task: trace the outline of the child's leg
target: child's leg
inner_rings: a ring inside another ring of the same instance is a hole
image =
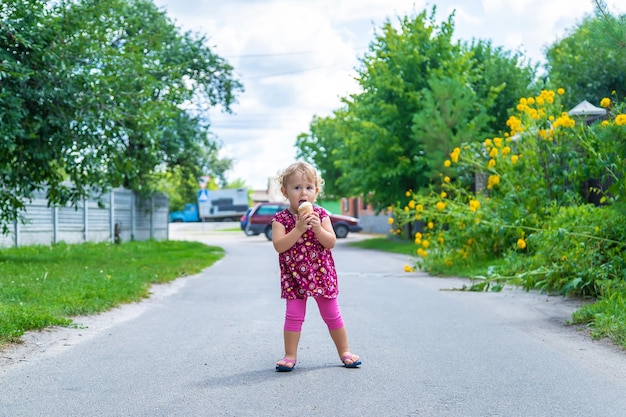
[[[344,364],[349,365],[358,362],[360,358],[356,355],[353,355],[350,351],[348,340],[347,331],[344,324],[337,298],[329,299],[318,297],[316,299],[322,318],[327,325],[332,339],[336,347],[338,353]]]
[[[286,300],[286,310],[284,328],[284,338],[285,358],[295,360],[297,357],[297,350],[301,333],[301,329],[305,318],[306,310],[306,299],[297,299],[293,300]],[[278,366],[290,366],[283,360],[279,360],[277,363]]]

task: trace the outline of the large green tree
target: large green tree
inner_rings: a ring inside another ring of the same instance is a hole
[[[456,146],[468,141],[483,140],[486,135],[492,135],[496,121],[503,127],[509,109],[534,80],[534,70],[521,62],[520,54],[511,54],[482,41],[465,44],[453,41],[453,14],[439,25],[434,18],[436,10],[434,6],[430,15],[425,11],[415,16],[400,17],[397,24],[387,21],[376,36],[367,53],[362,59],[358,79],[362,91],[343,99],[344,106],[329,117],[313,119],[308,133],[299,136],[296,143],[300,156],[314,162],[332,185],[327,187],[336,195],[367,195],[377,208],[381,209],[403,197],[407,189],[420,190],[430,186],[448,153]]]
[[[157,185],[156,177],[175,167],[189,175],[199,175],[199,167],[215,154],[215,145],[209,135],[209,123],[201,116],[207,108],[220,105],[228,112],[242,86],[233,76],[231,66],[207,47],[205,38],[181,31],[149,0],[85,0],[81,1],[7,0],[0,4],[0,162],[0,224],[4,228],[15,219],[36,190],[45,188],[50,204],[75,203],[88,194],[122,185],[140,192],[151,192]]]
[[[551,45],[546,52],[548,76],[550,83],[555,87],[565,87],[568,93],[565,100],[566,106],[572,107],[581,101],[586,100],[598,106],[603,97],[608,97],[614,92],[615,96],[621,99],[626,96],[626,15],[615,16],[610,13],[603,1],[593,1],[596,5],[596,15],[586,17],[572,29],[569,34]]]

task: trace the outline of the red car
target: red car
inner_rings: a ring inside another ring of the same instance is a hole
[[[272,241],[272,232],[271,221],[275,213],[287,208],[288,204],[284,202],[263,202],[254,206],[247,217],[247,222],[244,231],[248,236],[258,235],[264,233],[268,240]],[[337,238],[346,238],[349,232],[357,233],[362,230],[359,219],[353,217],[333,214],[327,211]]]

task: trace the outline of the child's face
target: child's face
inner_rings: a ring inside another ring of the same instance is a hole
[[[303,173],[297,172],[288,178],[281,190],[283,194],[288,200],[292,211],[296,211],[301,203],[305,201],[312,203],[315,201],[318,193],[318,189],[316,185],[312,180],[305,177]]]

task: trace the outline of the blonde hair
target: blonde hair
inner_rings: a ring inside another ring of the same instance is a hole
[[[285,188],[286,184],[290,177],[296,173],[300,173],[308,180],[315,184],[318,189],[318,192],[321,196],[323,188],[324,181],[313,166],[305,162],[300,161],[287,166],[279,175],[277,180],[281,188]]]

